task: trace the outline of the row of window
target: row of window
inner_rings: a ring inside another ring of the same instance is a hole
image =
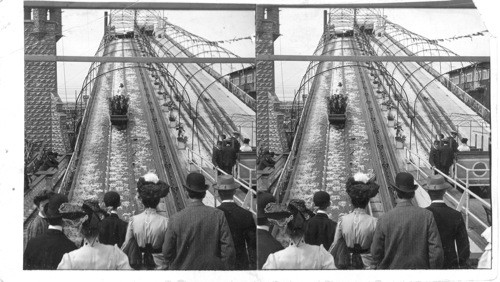
[[[231,78],[231,82],[236,85],[239,86],[237,85],[249,84],[254,82],[254,78],[252,73],[246,75],[242,75],[238,77]]]
[[[455,84],[462,84],[468,82],[476,82],[489,79],[489,70],[487,69],[483,69],[481,70],[475,70],[463,73],[461,73],[458,75],[454,75],[450,77],[451,82]]]
[[[33,9],[31,8],[24,8],[24,20],[34,20],[33,11]],[[46,11],[46,15],[42,16],[41,19],[46,20],[54,20],[53,17],[53,13],[52,9],[47,9]]]

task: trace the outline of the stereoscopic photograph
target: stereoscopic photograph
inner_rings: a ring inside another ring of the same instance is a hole
[[[100,279],[124,279],[275,281],[315,280],[492,280],[497,276],[498,194],[494,186],[498,164],[496,152],[498,30],[491,3],[470,0],[432,1],[274,1],[268,2],[167,1],[0,1],[0,33],[13,44],[2,44],[0,88],[8,99],[0,105],[2,135],[0,147],[1,194],[6,210],[5,239],[0,247],[0,282],[24,279],[79,279],[96,276],[98,270],[107,270]],[[398,279],[393,270],[413,270]]]

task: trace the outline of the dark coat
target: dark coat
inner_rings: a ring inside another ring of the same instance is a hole
[[[269,255],[284,249],[282,245],[272,236],[270,232],[262,229],[257,229],[257,266],[260,271],[267,260]]]
[[[463,268],[466,267],[466,263],[470,255],[470,247],[467,230],[461,213],[449,207],[444,203],[432,203],[427,209],[433,213],[436,223],[440,235],[444,253],[444,260],[443,269]],[[455,242],[456,244],[456,250],[455,247]]]
[[[26,230],[26,243],[30,241],[30,240],[39,236],[46,233],[48,229],[49,224],[47,220],[43,218],[39,215],[37,215],[34,220],[29,223],[28,226]]]
[[[309,220],[305,234],[305,243],[312,245],[323,245],[327,251],[333,242],[335,234],[337,223],[334,221],[329,219],[327,215],[322,213],[318,213]]]
[[[231,233],[224,214],[221,210],[211,207],[206,206],[200,201],[190,203],[182,210],[173,215],[169,220],[168,226],[163,245],[163,254],[168,264],[170,270],[216,270],[233,269],[234,265],[235,251]]]
[[[235,270],[256,270],[256,226],[251,212],[248,211],[234,203],[230,202],[226,202],[217,207],[217,208],[223,211],[229,226],[234,244],[236,253]]]
[[[225,146],[222,150],[222,165],[227,168],[232,168],[236,163],[237,157],[237,153],[236,149],[235,149],[230,146]]]
[[[433,166],[437,167],[440,166],[439,155],[439,149],[436,149],[433,145],[429,154],[429,163]]]
[[[443,263],[443,251],[439,234],[432,212],[425,209],[413,206],[408,199],[399,203],[391,210],[378,219],[376,228],[371,248],[371,253],[374,263],[378,269],[438,269],[442,267]]]
[[[454,159],[454,152],[452,148],[448,145],[445,145],[440,147],[439,152],[439,166],[437,165],[435,166],[439,169],[444,173],[448,175],[450,167],[453,163]]]
[[[217,147],[215,147],[213,148],[212,157],[212,161],[213,165],[220,167],[222,167],[222,150]]]
[[[128,223],[120,219],[117,214],[112,213],[112,214],[101,221],[99,228],[99,241],[103,244],[113,245],[117,244],[120,249],[124,241],[127,230]]]
[[[51,229],[50,229],[46,233],[33,239],[28,242],[24,255],[23,269],[28,270],[55,270],[62,259],[63,255],[77,249],[75,244],[71,241],[60,231]]]

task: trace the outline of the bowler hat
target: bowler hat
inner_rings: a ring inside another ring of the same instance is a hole
[[[44,212],[46,216],[46,218],[50,219],[54,219],[61,218],[61,214],[59,211],[60,206],[64,203],[68,203],[68,199],[66,195],[60,194],[55,193],[55,194],[51,196],[48,203],[44,208]]]
[[[190,190],[194,192],[204,192],[208,189],[208,185],[205,184],[205,178],[202,174],[195,172],[189,173],[186,179],[186,183],[185,187]]]
[[[445,179],[442,175],[430,175],[427,179],[427,185],[425,188],[425,189],[430,191],[441,190],[452,188],[452,187]]]
[[[319,191],[315,193],[314,192],[313,201],[315,206],[322,206],[330,203],[330,196],[327,192],[323,191]]]
[[[414,178],[412,174],[405,172],[401,172],[396,175],[395,183],[396,182],[395,188],[403,192],[414,192],[418,187],[419,186],[414,184]]]
[[[159,180],[157,175],[151,172],[150,172],[140,177],[137,183],[137,187],[139,195],[142,199],[148,199],[161,198],[167,196],[169,192],[169,185],[163,181]]]
[[[258,192],[257,197],[257,218],[267,218],[267,216],[265,213],[265,208],[269,203],[273,203],[277,201],[276,200],[275,198],[271,193],[267,192]]]
[[[120,201],[120,195],[115,191],[110,191],[106,192],[103,198],[103,200],[105,204],[106,207],[116,207],[120,206],[121,202]]]
[[[218,190],[233,190],[239,187],[240,185],[237,184],[234,179],[233,176],[229,175],[222,175],[218,177],[217,185],[213,187]]]

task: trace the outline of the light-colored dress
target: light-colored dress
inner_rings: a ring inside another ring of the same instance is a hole
[[[127,255],[120,250],[116,245],[112,246],[99,243],[100,242],[95,242],[93,246],[85,241],[85,244],[81,248],[65,254],[58,266],[57,269],[68,270],[128,270],[132,269],[129,264]]]
[[[367,214],[365,209],[355,208],[352,212],[339,218],[334,240],[330,248],[331,251],[341,236],[340,232],[342,233],[342,237],[345,239],[347,247],[353,248],[356,243],[360,245],[362,250],[368,250],[368,253],[360,254],[364,265],[364,269],[374,269],[373,260],[370,253],[370,249],[377,223],[377,218],[371,216]]]
[[[310,269],[314,270],[329,269],[336,269],[333,257],[322,245],[319,246],[306,244],[302,239],[297,246],[292,241],[287,248],[269,255],[262,269]]]
[[[159,250],[159,253],[153,253],[152,255],[156,265],[156,269],[166,269],[167,266],[166,261],[161,251],[167,229],[168,222],[168,218],[157,213],[156,209],[147,208],[141,214],[131,217],[129,224],[128,224],[126,236],[122,248],[126,246],[128,241],[133,237],[136,239],[137,243],[140,248],[145,248],[149,242],[154,250]]]

